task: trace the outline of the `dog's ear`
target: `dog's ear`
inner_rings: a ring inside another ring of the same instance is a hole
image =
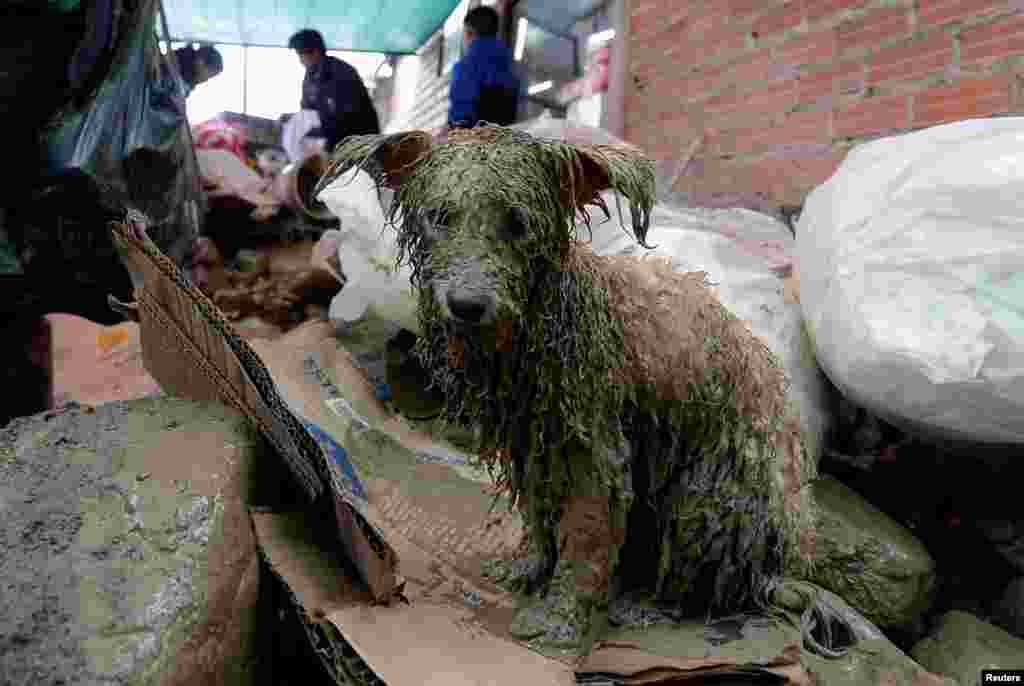
[[[586,217],[586,205],[598,206],[608,215],[608,209],[601,197],[601,192],[609,190],[626,200],[629,206],[633,233],[641,245],[646,245],[645,241],[655,197],[655,167],[653,162],[637,148],[627,145],[573,145],[570,167],[564,177],[569,181],[564,187],[565,201],[572,209],[582,211]]]
[[[337,146],[332,154],[330,164],[317,185],[314,193],[318,193],[352,168],[361,168],[373,178],[378,187],[397,189],[408,177],[419,161],[431,148],[433,139],[430,133],[423,131],[411,131],[385,135],[365,135],[348,137]]]

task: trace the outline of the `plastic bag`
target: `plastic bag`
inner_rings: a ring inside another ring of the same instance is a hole
[[[321,125],[318,113],[312,110],[301,110],[290,118],[284,126],[282,134],[282,146],[291,161],[299,161],[311,154],[311,149],[303,139],[314,129]]]
[[[121,33],[111,69],[92,100],[81,109],[66,113],[55,127],[45,134],[45,145],[49,172],[58,178],[69,173],[83,174],[95,181],[99,188],[121,204],[142,211],[151,221],[150,235],[161,249],[179,264],[183,262],[193,238],[199,234],[204,207],[185,113],[184,84],[171,73],[158,49],[155,31],[157,9],[156,0],[140,0],[130,21],[134,30]]]
[[[340,177],[317,196],[340,221],[341,226],[337,254],[341,270],[346,280],[341,292],[331,301],[329,319],[339,327],[364,319],[370,304],[386,309],[397,308],[401,311],[395,316],[401,320],[415,319],[412,313],[416,306],[416,299],[411,290],[409,269],[406,264],[395,270],[397,252],[396,231],[386,223],[382,202],[389,202],[390,191],[382,191],[380,195],[371,177],[361,170],[353,170]]]
[[[798,266],[802,304],[819,362],[839,389],[852,400],[885,419],[926,438],[984,444],[1024,443],[1024,244],[1020,182],[1024,152],[1024,117],[966,120],[865,144],[852,150],[833,177],[810,193],[797,226]]]

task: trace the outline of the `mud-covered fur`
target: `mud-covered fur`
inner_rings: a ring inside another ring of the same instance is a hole
[[[631,232],[644,245],[654,189],[653,165],[637,150],[624,146],[576,146],[540,140],[512,130],[488,126],[457,132],[440,145],[421,132],[350,138],[339,147],[321,187],[357,165],[397,193],[392,215],[402,257],[410,262],[420,295],[421,358],[445,394],[448,419],[480,425],[480,457],[526,516],[532,547],[542,558],[529,590],[549,581],[560,559],[574,576],[583,614],[603,608],[614,573],[632,565],[632,577],[692,611],[735,610],[751,603],[764,580],[780,574],[786,562],[808,558],[809,512],[800,491],[814,471],[805,458],[795,417],[785,403],[785,376],[764,344],[720,305],[701,274],[678,274],[663,260],[597,257],[575,231],[575,218],[589,224],[588,204],[609,213],[598,193],[611,188],[628,206]],[[619,565],[623,549],[632,558]]]

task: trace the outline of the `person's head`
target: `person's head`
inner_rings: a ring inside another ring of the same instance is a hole
[[[202,83],[218,75],[223,71],[223,60],[221,55],[217,49],[210,45],[203,45],[196,52],[196,73],[195,71],[196,85]]]
[[[200,84],[205,82],[221,73],[223,69],[223,58],[217,49],[209,45],[204,45],[197,49],[189,45],[174,50],[181,72],[182,78],[193,88]]]
[[[294,34],[289,40],[288,47],[296,52],[303,66],[308,69],[318,64],[326,53],[326,46],[323,37],[318,31],[311,29],[304,29]]]
[[[475,37],[492,37],[497,36],[500,22],[500,17],[494,8],[487,6],[479,6],[472,9],[467,13],[463,23],[464,35],[464,40],[467,46]]]

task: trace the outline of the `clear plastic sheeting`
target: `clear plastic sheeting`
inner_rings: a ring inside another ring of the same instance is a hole
[[[151,221],[150,234],[161,249],[177,263],[183,263],[193,239],[200,233],[204,208],[185,110],[184,84],[176,77],[159,51],[156,36],[157,0],[141,0],[124,21],[132,30],[123,34],[117,44],[112,67],[92,100],[80,108],[64,112],[57,123],[43,134],[48,170],[54,184],[70,176],[84,176],[91,180],[117,204],[142,211]]]
[[[853,149],[833,177],[809,195],[797,227],[798,268],[802,304],[819,362],[838,388],[850,399],[891,422],[929,439],[993,444],[1024,443],[1024,208],[1021,198],[1021,180],[1024,176],[1024,117],[967,120],[868,143]]]

